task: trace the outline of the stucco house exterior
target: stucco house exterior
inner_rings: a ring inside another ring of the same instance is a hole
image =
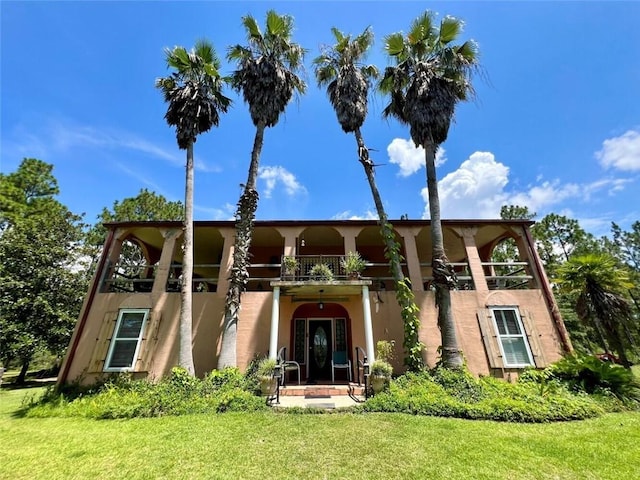
[[[237,335],[237,364],[242,370],[257,356],[274,355],[285,346],[288,359],[298,362],[302,379],[330,382],[332,352],[345,352],[355,371],[361,353],[373,361],[377,340],[395,340],[395,372],[402,371],[403,326],[377,221],[331,220],[327,221],[257,221],[252,242],[248,285],[243,295]],[[528,366],[544,367],[572,349],[571,344],[529,231],[531,220],[442,220],[446,252],[458,275],[458,288],[452,292],[452,305],[459,341],[468,368],[475,374],[509,378]],[[137,377],[160,378],[177,363],[180,300],[181,250],[181,222],[127,222],[107,224],[108,236],[59,375],[59,383],[78,381],[90,384],[107,373],[128,371]],[[202,376],[217,366],[225,301],[234,243],[234,226],[232,221],[200,221],[194,223],[193,350],[196,374]],[[410,279],[421,318],[420,340],[426,345],[425,360],[430,367],[437,363],[440,341],[430,267],[431,245],[429,220],[399,220],[391,222],[402,246],[404,274]],[[366,267],[359,279],[349,279],[340,268],[340,260],[346,253],[358,251],[366,261]],[[491,262],[493,250],[504,240],[516,245],[519,258],[509,262]],[[334,274],[331,280],[311,278],[309,271],[317,263],[327,264]],[[295,256],[299,267],[292,276],[283,270],[283,257]],[[125,265],[125,249],[137,251],[140,259],[135,265]]]

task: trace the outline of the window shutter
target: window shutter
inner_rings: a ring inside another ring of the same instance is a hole
[[[496,332],[494,326],[490,310],[486,309],[479,309],[477,313],[480,329],[484,345],[490,368],[504,368],[503,360],[501,355]]]
[[[104,368],[109,346],[114,333],[118,315],[118,311],[109,311],[105,313],[98,335],[97,335],[90,362],[88,368],[88,373],[102,372]]]
[[[161,317],[161,311],[151,311],[145,327],[145,331],[141,341],[141,344],[135,370],[138,371],[150,371],[158,340],[158,334]]]
[[[540,337],[535,326],[535,322],[530,312],[528,311],[522,310],[520,314],[521,318],[526,334],[531,352],[533,356],[534,363],[537,368],[543,368],[547,366],[547,362],[544,358],[543,350],[541,346]]]

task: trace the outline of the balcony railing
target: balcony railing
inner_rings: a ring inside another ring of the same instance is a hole
[[[269,291],[269,281],[277,280],[290,281],[316,281],[322,279],[311,274],[314,265],[326,265],[331,272],[331,279],[340,281],[351,280],[342,267],[342,260],[346,257],[341,255],[306,255],[294,257],[298,265],[294,271],[287,271],[284,256],[281,263],[252,264],[248,267],[249,275],[247,291]],[[151,292],[155,280],[157,265],[133,265],[120,263],[111,265],[107,270],[102,287],[102,292]],[[533,288],[534,277],[530,274],[528,262],[482,262],[489,290],[518,289]],[[193,292],[213,292],[217,290],[220,268],[220,264],[194,264]],[[391,290],[395,288],[387,263],[366,262],[362,277],[372,281],[371,290]],[[451,264],[456,272],[457,290],[475,290],[474,282],[467,262],[452,262]],[[181,264],[171,264],[166,287],[166,292],[179,292],[181,287]],[[421,263],[423,285],[425,290],[432,290],[433,277],[424,273],[430,273],[431,263]],[[402,263],[402,266],[406,276],[406,264]]]
[[[483,262],[482,264],[485,270],[485,277],[490,290],[517,289],[525,289],[532,288],[533,276],[528,274],[529,262]]]
[[[322,274],[315,273],[314,267],[321,265],[325,265],[330,273],[331,280],[339,280],[343,281],[352,279],[344,269],[342,263],[346,256],[342,255],[297,255],[299,256],[289,257],[283,256],[281,265],[280,278],[285,281],[302,281],[327,280]],[[294,258],[296,262],[295,268],[288,268],[287,263],[287,258]],[[367,262],[363,274],[367,269],[382,265],[386,266],[389,264],[379,264]]]

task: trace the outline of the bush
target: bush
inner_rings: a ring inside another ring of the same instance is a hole
[[[228,368],[221,371],[213,371],[202,380],[189,375],[183,368],[174,368],[169,376],[156,383],[146,380],[134,380],[127,374],[112,377],[105,383],[74,398],[70,398],[58,392],[48,391],[39,401],[32,401],[26,407],[25,415],[30,417],[69,416],[77,416],[100,419],[147,417],[201,413],[218,413],[230,411],[254,411],[267,408],[263,400],[253,394],[247,387],[251,383],[235,368]]]
[[[552,381],[564,382],[571,390],[591,394],[597,394],[606,396],[612,395],[627,405],[637,407],[640,402],[640,383],[632,371],[611,362],[603,361],[594,356],[578,355],[573,355],[564,358],[548,367],[539,374],[526,373],[525,380],[534,380],[542,383]]]
[[[583,394],[575,394],[560,386],[555,391],[540,395],[538,385],[532,381],[513,384],[489,377],[476,378],[467,372],[453,371],[442,368],[437,368],[429,372],[408,373],[393,381],[388,392],[379,394],[365,402],[358,410],[369,412],[400,412],[413,414],[517,422],[542,422],[583,419],[600,415],[605,412],[600,404]]]

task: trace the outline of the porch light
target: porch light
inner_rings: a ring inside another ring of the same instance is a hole
[[[318,308],[321,310],[323,310],[324,306],[324,304],[321,300],[318,305]]]

